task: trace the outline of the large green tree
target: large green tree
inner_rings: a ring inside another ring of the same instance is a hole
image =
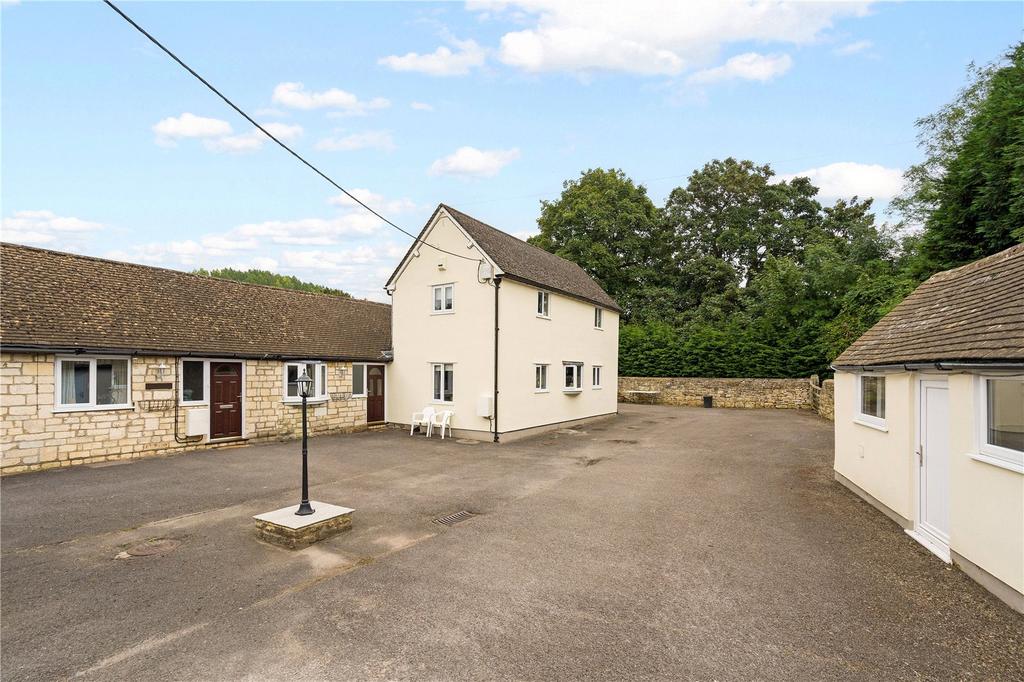
[[[560,198],[553,201],[543,201],[538,222],[541,232],[528,240],[533,244],[577,263],[623,306],[627,317],[664,299],[665,289],[672,284],[662,266],[671,256],[674,247],[656,208],[642,185],[637,185],[619,169],[598,169],[587,170],[579,178],[565,181]]]
[[[1002,62],[982,68],[970,67],[971,83],[959,92],[955,100],[935,113],[918,121],[919,137],[927,159],[907,171],[907,192],[894,202],[894,208],[925,225],[919,241],[920,251],[913,273],[919,277],[967,263],[1024,241],[1024,42],[1014,47]]]

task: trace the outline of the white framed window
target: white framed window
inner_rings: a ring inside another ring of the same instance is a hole
[[[438,314],[450,313],[454,312],[454,284],[449,283],[447,284],[436,285],[432,287],[432,307],[433,313]]]
[[[592,389],[598,389],[602,388],[602,366],[592,366]]]
[[[448,403],[453,402],[453,382],[454,368],[452,363],[432,363],[433,390],[432,397],[434,402],[439,402]]]
[[[327,380],[327,368],[326,363],[317,361],[303,361],[299,362],[286,362],[284,366],[284,402],[301,402],[297,380],[304,370],[313,381],[307,401],[322,401],[328,399]]]
[[[594,312],[594,325],[595,329],[603,329],[603,309],[599,307],[595,307]]]
[[[1020,472],[1024,474],[1024,379],[1015,377],[984,376],[978,378],[979,386],[978,404],[979,408],[979,459]]]
[[[545,291],[537,291],[537,316],[546,318],[550,317],[549,312],[549,293]]]
[[[206,393],[209,382],[209,360],[182,359],[180,367],[181,380],[179,390],[179,400],[182,405],[191,405],[206,404],[208,400]]]
[[[535,392],[548,392],[548,364],[535,364]]]
[[[583,364],[576,362],[564,362],[564,375],[563,392],[578,392],[582,390],[581,375]]]
[[[131,363],[128,357],[114,357],[58,356],[55,361],[55,411],[115,409],[131,407]]]
[[[354,363],[352,366],[352,393],[353,397],[366,397],[366,365],[361,363]]]
[[[860,374],[858,378],[858,414],[854,420],[866,425],[878,428],[885,428],[885,376],[869,375]]]

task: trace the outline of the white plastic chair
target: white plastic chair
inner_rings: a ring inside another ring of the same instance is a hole
[[[447,426],[449,438],[451,435],[451,420],[454,414],[453,411],[446,410],[439,413],[435,413],[432,417],[430,425],[428,428],[428,438],[432,433],[433,429],[436,427],[440,427],[441,431],[441,439],[444,439],[445,429]]]
[[[415,429],[419,426],[424,426],[428,438],[431,434],[432,428],[432,421],[436,414],[436,408],[427,405],[421,412],[413,414],[411,419],[410,436],[414,434]]]

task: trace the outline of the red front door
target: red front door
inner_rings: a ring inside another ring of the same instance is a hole
[[[379,365],[369,365],[366,370],[367,392],[367,423],[383,422],[385,418],[385,405],[384,407],[385,396],[384,367]]]
[[[238,437],[242,436],[242,363],[228,362],[210,362],[211,399],[210,434],[211,439]]]

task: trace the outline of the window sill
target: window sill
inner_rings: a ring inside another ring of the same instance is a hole
[[[209,401],[179,401],[179,407],[204,407],[209,406]]]
[[[550,321],[552,317],[545,315],[537,314],[535,318]]]
[[[440,405],[454,405],[454,401],[433,400],[432,399],[431,404]]]
[[[322,398],[308,398],[306,402],[308,406],[309,405],[328,403],[330,398],[324,397]],[[283,404],[301,406],[303,400],[299,399],[285,399],[281,401]]]
[[[535,389],[534,393],[537,394],[545,394],[550,392],[550,390],[548,389]]]
[[[582,393],[582,388],[565,388],[567,389],[563,389],[563,393],[571,395],[574,395]]]
[[[888,433],[889,429],[883,424],[879,424],[870,422],[860,418],[854,418],[853,421],[856,424],[879,431],[884,433]]]
[[[1017,473],[1024,474],[1024,463],[1013,462],[1000,458],[978,452],[970,452],[966,455],[974,460],[988,464],[997,467],[1013,471]]]
[[[455,313],[455,311],[453,310],[449,310],[447,311],[433,311],[432,310],[431,315],[435,316],[446,315],[451,315]]]
[[[119,411],[134,410],[134,405],[89,405],[85,406],[53,406],[52,413],[67,413],[84,412],[107,411]]]
[[[592,390],[602,390],[603,387],[601,386],[592,386]]]
[[[599,331],[604,331],[604,328],[602,327],[594,327],[594,330]]]
[[[352,395],[351,393],[351,398],[355,399],[358,398],[366,398],[368,394],[364,393],[358,394],[353,393]]]

